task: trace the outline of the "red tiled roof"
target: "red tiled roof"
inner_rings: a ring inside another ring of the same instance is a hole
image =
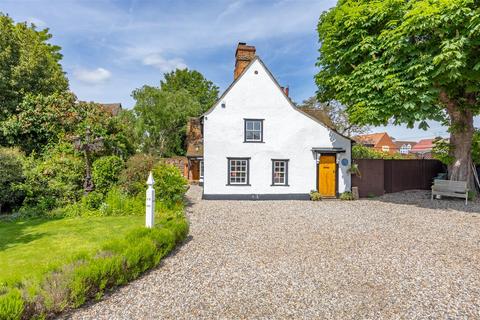
[[[385,136],[383,135],[389,135],[385,132],[381,133],[377,133],[360,135],[354,137],[354,140],[362,144],[369,144],[374,145],[378,144],[380,140]]]
[[[411,152],[423,153],[424,152],[429,152],[432,150],[434,143],[435,139],[421,139],[416,145],[412,147]]]

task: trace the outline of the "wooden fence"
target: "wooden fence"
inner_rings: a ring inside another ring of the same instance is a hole
[[[358,187],[360,197],[377,196],[389,193],[413,189],[421,189],[426,190],[430,189],[433,182],[434,177],[440,173],[445,171],[443,164],[437,160],[424,159],[394,160],[368,159],[356,159],[353,162],[358,164],[361,177],[352,175],[352,186]]]

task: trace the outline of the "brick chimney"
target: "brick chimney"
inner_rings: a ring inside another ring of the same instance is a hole
[[[236,50],[235,57],[236,58],[234,74],[234,79],[235,81],[238,77],[244,70],[253,59],[254,59],[256,50],[254,46],[247,45],[247,44],[243,42],[239,42]]]

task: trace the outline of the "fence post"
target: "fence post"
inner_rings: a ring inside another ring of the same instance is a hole
[[[153,188],[154,181],[153,177],[152,172],[150,172],[148,177],[147,182],[148,187],[146,193],[146,227],[151,229],[154,225],[155,200],[155,191]]]

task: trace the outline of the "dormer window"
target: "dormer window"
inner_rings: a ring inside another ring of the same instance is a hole
[[[244,142],[263,142],[263,119],[244,119]]]

